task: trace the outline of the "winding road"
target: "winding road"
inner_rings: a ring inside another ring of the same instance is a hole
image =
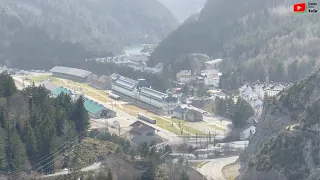
[[[209,161],[211,162],[207,163],[197,170],[206,177],[207,177],[208,180],[226,180],[223,175],[222,170],[223,167],[234,162],[238,159],[238,156],[235,156],[231,157],[223,158],[213,159]]]

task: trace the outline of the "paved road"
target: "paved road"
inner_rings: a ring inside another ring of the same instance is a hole
[[[97,163],[96,163],[81,169],[80,171],[84,172],[89,171],[95,170],[100,168],[101,166],[101,162]],[[67,170],[63,170],[65,171],[57,172],[53,174],[42,176],[42,178],[49,177],[57,176],[62,175],[68,174],[70,172]]]
[[[221,158],[210,160],[210,162],[201,167],[201,168],[197,170],[209,179],[207,180],[225,180],[224,175],[223,177],[222,169],[223,167],[236,161],[238,157],[239,156],[232,156],[234,157],[222,158]]]

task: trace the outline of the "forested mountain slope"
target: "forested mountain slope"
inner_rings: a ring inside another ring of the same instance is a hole
[[[247,0],[241,1],[233,0],[229,1],[219,0],[208,0],[198,17],[181,25],[178,29],[174,31],[165,39],[159,45],[152,54],[150,64],[155,64],[159,62],[171,63],[186,53],[204,53],[214,58],[225,58],[224,70],[237,70],[244,80],[255,81],[260,79],[265,80],[271,75],[277,65],[282,66],[284,71],[286,71],[286,67],[291,64],[296,60],[298,72],[302,78],[306,73],[310,73],[311,69],[316,66],[319,59],[319,45],[320,27],[319,14],[297,14],[292,12],[292,5],[297,2],[293,0],[266,1],[260,0]],[[278,79],[278,81],[291,81],[290,77],[288,78]],[[316,0],[318,6],[320,1]],[[261,68],[256,68],[257,64]],[[275,80],[271,76],[270,80]]]
[[[20,20],[23,27],[26,28],[35,26],[43,30],[53,38],[74,43],[78,42],[90,50],[105,52],[115,51],[119,52],[123,46],[129,43],[143,42],[154,43],[162,39],[177,26],[177,21],[173,14],[162,4],[155,0],[88,0],[81,1],[79,0],[14,0],[1,0],[0,5],[9,12]],[[7,28],[1,25],[0,29]],[[6,33],[11,33],[10,29]],[[1,13],[5,12],[2,9]]]
[[[238,180],[256,179],[263,180],[315,180],[320,178],[320,134],[320,123],[319,119],[320,115],[320,70],[305,79],[301,80],[291,87],[283,92],[278,96],[271,99],[267,99],[261,118],[257,126],[256,132],[250,142],[245,152],[239,157],[242,164],[242,172]]]
[[[200,11],[203,7],[206,1],[207,0],[158,0],[162,3],[167,6],[178,19],[181,22],[185,21],[190,15],[200,12]]]
[[[55,98],[51,98],[49,92],[43,87],[39,87],[31,86],[21,91],[18,91],[11,76],[3,72],[0,76],[0,168],[1,174],[14,179],[18,179],[19,172],[29,172],[33,171],[46,172],[52,172],[58,167],[55,163],[58,156],[62,155],[65,150],[70,150],[71,147],[75,145],[86,136],[89,124],[88,114],[84,106],[82,97],[75,103],[72,102],[70,96],[62,94]]]

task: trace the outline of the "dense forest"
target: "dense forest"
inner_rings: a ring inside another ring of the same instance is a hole
[[[207,109],[217,115],[227,118],[231,120],[234,127],[237,128],[243,128],[246,124],[246,122],[249,118],[250,117],[254,115],[254,111],[250,104],[248,103],[244,100],[239,97],[235,103],[234,98],[230,98],[224,99],[217,97],[213,103],[208,105]]]
[[[61,155],[64,151],[79,143],[86,135],[89,123],[88,114],[84,107],[82,97],[77,100],[76,103],[72,103],[71,99],[68,95],[62,94],[55,98],[51,98],[49,92],[43,87],[30,86],[21,91],[18,91],[11,76],[5,72],[0,75],[0,97],[1,102],[0,109],[0,164],[0,170],[11,178],[15,179],[16,175],[21,171],[36,171],[49,173],[54,171],[55,167],[54,163],[57,157]]]
[[[156,64],[160,62],[167,64],[173,64],[183,56],[190,53],[203,53],[213,58],[224,58],[221,69],[228,74],[225,75],[223,88],[232,89],[236,88],[245,81],[253,82],[258,80],[295,82],[299,78],[304,77],[311,72],[314,68],[318,66],[319,54],[319,38],[320,30],[319,17],[315,14],[306,14],[302,16],[298,16],[292,12],[292,6],[295,2],[291,0],[270,1],[254,0],[237,1],[209,0],[205,5],[203,10],[199,13],[198,17],[183,24],[176,30],[171,33],[155,50],[151,56],[150,65]],[[231,11],[225,12],[226,6]]]

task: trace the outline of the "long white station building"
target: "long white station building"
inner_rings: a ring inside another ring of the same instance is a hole
[[[133,102],[139,106],[160,114],[166,114],[168,115],[173,114],[173,110],[178,106],[177,98],[171,96],[171,95],[160,92],[152,89],[148,83],[145,79],[138,79],[137,81],[129,78],[118,75],[114,75],[111,89],[122,98]]]

